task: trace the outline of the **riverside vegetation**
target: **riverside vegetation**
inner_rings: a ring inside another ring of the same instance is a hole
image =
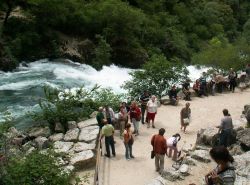
[[[20,61],[31,61],[42,58],[69,58],[79,62],[89,64],[99,69],[104,65],[108,65],[112,63],[133,68],[139,68],[155,55],[164,56],[167,61],[175,64],[177,60],[181,64],[190,63],[207,64],[220,67],[240,69],[249,61],[250,25],[249,13],[250,9],[250,2],[246,0],[192,0],[186,1],[173,0],[169,1],[163,0],[104,0],[100,1],[94,0],[62,0],[0,0],[0,22],[1,26],[0,47],[0,69],[6,71],[14,69]]]

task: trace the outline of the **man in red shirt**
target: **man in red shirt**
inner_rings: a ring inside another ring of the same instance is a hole
[[[161,128],[158,135],[154,135],[151,140],[151,145],[153,146],[153,150],[155,155],[155,163],[156,171],[160,173],[161,174],[164,168],[164,158],[167,151],[167,147],[166,140],[163,135],[165,134],[165,129],[163,128]]]
[[[136,136],[139,135],[139,123],[141,119],[141,111],[139,107],[138,107],[136,102],[134,100],[131,104],[130,113],[130,117],[132,124],[133,122],[134,128],[134,132],[133,132]]]

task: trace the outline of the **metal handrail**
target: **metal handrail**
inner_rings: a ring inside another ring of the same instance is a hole
[[[95,170],[94,179],[94,185],[99,185],[100,180],[99,178],[100,164],[102,153],[102,146],[101,135],[99,132],[98,143],[97,149],[96,162]]]

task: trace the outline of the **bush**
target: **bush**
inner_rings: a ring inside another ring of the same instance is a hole
[[[69,185],[71,176],[65,172],[58,166],[56,158],[51,154],[43,154],[36,151],[29,154],[23,158],[19,156],[12,159],[8,162],[8,164],[4,167],[4,171],[0,172],[2,175],[2,181],[3,185],[34,185],[32,184],[41,185]]]
[[[186,68],[184,66],[177,62],[173,63],[169,62],[163,55],[153,55],[150,59],[150,61],[143,66],[143,70],[139,70],[131,73],[132,77],[132,80],[126,82],[124,86],[123,87],[128,90],[129,94],[133,97],[137,97],[140,94],[145,90],[149,91],[152,94],[156,95],[160,97],[174,84],[184,81],[185,78],[187,78],[188,72]]]

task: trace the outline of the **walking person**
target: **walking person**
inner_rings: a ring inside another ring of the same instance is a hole
[[[122,106],[121,105],[120,110],[118,114],[118,120],[120,128],[120,136],[122,139],[123,134],[126,124],[126,123],[128,116],[126,109]]]
[[[106,105],[104,110],[104,114],[105,118],[108,122],[108,123],[113,125],[114,127],[113,123],[114,125],[115,115],[115,114],[112,108],[107,105]]]
[[[167,151],[167,148],[166,139],[164,138],[165,130],[166,129],[163,128],[159,129],[159,134],[153,136],[151,140],[151,145],[153,146],[153,150],[155,157],[155,164],[156,172],[160,173],[161,174],[164,169],[164,161],[165,155]]]
[[[157,103],[156,96],[154,95],[152,95],[151,99],[148,101],[147,106],[147,119],[148,117],[147,124],[147,128],[150,128],[150,121],[152,121],[152,128],[155,128],[154,122],[155,118],[155,116],[157,113],[157,109],[158,105]]]
[[[141,104],[141,115],[142,113],[141,117],[141,121],[143,125],[145,122],[144,117],[145,119],[145,115],[147,104],[150,99],[149,93],[146,91],[144,91],[144,92],[140,98]],[[146,118],[146,123],[147,121],[147,116]]]
[[[141,111],[136,102],[134,100],[131,104],[130,113],[130,117],[131,121],[133,124],[134,128],[134,132],[133,132],[136,136],[139,135],[139,123],[141,119]]]
[[[190,118],[191,114],[190,103],[186,103],[185,107],[183,108],[182,109],[180,113],[181,129],[182,131],[182,128],[185,134],[186,132],[186,128],[190,123]]]
[[[98,125],[100,129],[101,130],[104,125],[103,120],[104,120],[103,107],[99,107],[98,112],[96,116],[96,118]]]
[[[105,144],[106,152],[105,156],[109,158],[110,158],[110,148],[111,146],[112,154],[115,158],[116,155],[114,141],[114,127],[110,124],[109,124],[107,120],[102,121],[104,122],[104,126],[102,127],[101,134],[101,141],[104,136],[105,138]]]
[[[131,129],[131,125],[129,122],[126,126],[123,134],[124,138],[125,152],[125,156],[127,160],[133,159],[134,157],[132,153],[132,146],[134,142],[134,140]]]
[[[229,113],[230,112],[226,109],[224,109],[223,112],[224,118],[222,118],[220,126],[217,126],[217,128],[219,128],[218,134],[219,132],[220,136],[220,142],[219,144],[226,147],[230,145],[232,140],[232,136],[233,124],[231,116]]]
[[[167,140],[167,153],[166,153],[169,158],[173,157],[172,156],[172,151],[174,151],[173,158],[171,158],[175,161],[177,160],[180,154],[180,153],[177,148],[177,143],[180,141],[181,137],[179,133],[178,133],[174,135],[168,139]]]
[[[217,146],[219,147],[213,147],[209,152],[212,159],[217,163],[217,167],[206,175],[205,177],[205,181],[207,185],[234,185],[234,184],[236,177],[235,169],[232,163],[234,162],[234,159],[230,154],[226,147],[222,146]]]
[[[236,85],[237,85],[236,81],[237,77],[237,73],[232,69],[234,68],[231,68],[228,76],[230,85],[230,91],[232,91],[234,93]]]

